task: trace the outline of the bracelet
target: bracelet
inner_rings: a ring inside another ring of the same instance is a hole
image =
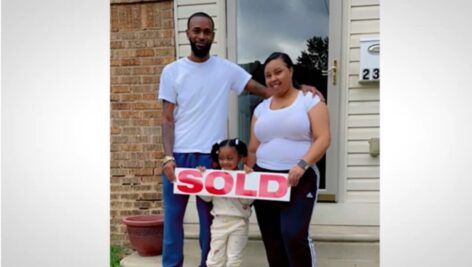
[[[175,161],[175,158],[172,156],[165,156],[162,160],[162,166],[163,166],[170,161]]]

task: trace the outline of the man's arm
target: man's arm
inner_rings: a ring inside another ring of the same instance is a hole
[[[250,79],[246,85],[244,89],[249,92],[260,97],[264,98],[264,99],[268,98],[273,94],[273,90],[259,83],[253,79]]]
[[[270,97],[275,92],[270,88],[265,86],[259,83],[253,79],[250,79],[248,83],[246,85],[244,89],[249,92],[253,94],[261,97],[265,99]],[[305,94],[309,92],[313,92],[313,95],[318,95],[324,103],[325,99],[323,95],[315,88],[317,87],[306,85],[301,85],[301,89]]]
[[[174,135],[175,137],[174,130],[174,117],[173,113],[176,105],[172,103],[165,100],[163,100],[163,119],[161,127],[162,127],[162,132],[164,152],[164,156],[173,156]],[[162,168],[163,173],[167,176],[170,182],[175,181],[175,169],[176,165],[174,160],[169,160],[164,162]]]

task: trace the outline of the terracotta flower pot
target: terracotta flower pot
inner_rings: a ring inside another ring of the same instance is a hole
[[[133,248],[137,251],[140,256],[156,256],[162,253],[163,225],[163,215],[140,215],[136,216],[131,216],[123,218],[123,222],[127,227],[128,236],[131,244]]]

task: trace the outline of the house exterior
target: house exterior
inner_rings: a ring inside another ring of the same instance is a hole
[[[139,214],[155,214],[163,212],[160,158],[163,154],[160,124],[162,113],[161,104],[155,99],[161,70],[166,64],[189,54],[190,48],[185,33],[187,18],[194,12],[203,11],[211,15],[215,20],[216,35],[211,53],[238,62],[238,32],[242,31],[238,22],[241,11],[237,0],[177,0],[173,1],[137,0],[111,0],[111,220],[111,244],[127,245],[126,229],[120,220],[125,216]],[[378,145],[379,129],[379,81],[362,81],[361,69],[365,65],[361,43],[379,38],[379,0],[322,0],[329,11],[328,23],[329,49],[328,68],[325,72],[333,136],[332,145],[326,156],[326,179],[312,221],[312,232],[316,239],[337,236],[342,239],[379,241],[379,186],[380,182]],[[228,126],[229,136],[240,136],[242,126],[238,117],[241,112],[237,95],[230,98]],[[197,216],[194,204],[189,203],[185,218],[187,235],[196,235]],[[252,234],[257,235],[257,228],[254,224],[251,228]],[[256,225],[255,215],[250,221]]]

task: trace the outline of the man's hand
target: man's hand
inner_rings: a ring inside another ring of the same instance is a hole
[[[163,172],[166,176],[168,178],[169,182],[173,183],[176,179],[175,172],[175,168],[176,166],[175,161],[171,160],[170,160],[166,162],[162,167]]]
[[[322,102],[325,102],[325,99],[323,95],[322,95],[320,91],[318,91],[316,87],[308,85],[301,85],[301,89],[306,95],[309,91],[310,92],[315,96],[319,96]]]

